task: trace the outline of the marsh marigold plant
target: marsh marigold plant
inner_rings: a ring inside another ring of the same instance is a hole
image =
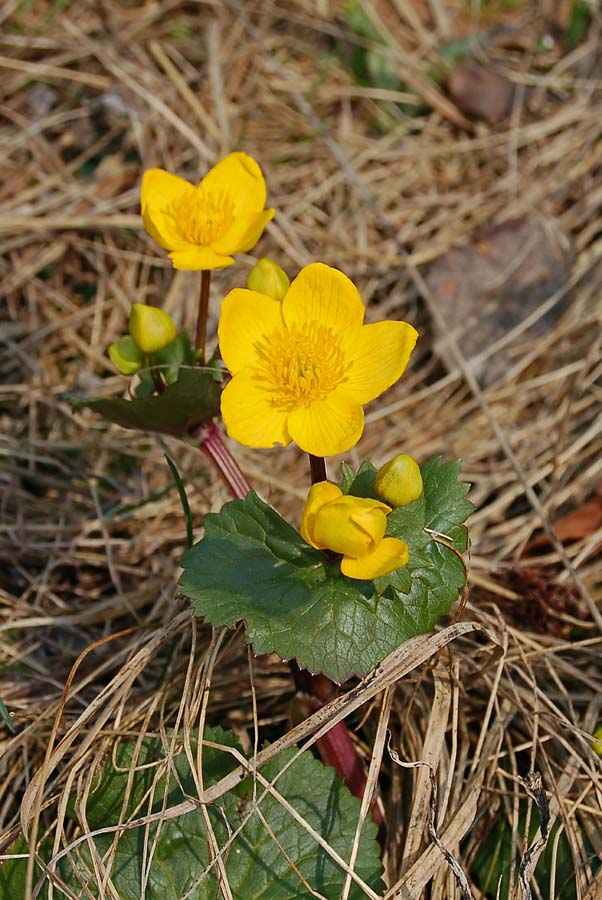
[[[314,263],[303,268],[280,301],[251,290],[235,288],[223,301],[219,329],[219,341],[222,357],[233,378],[222,393],[222,413],[229,435],[244,445],[265,448],[296,442],[302,450],[316,456],[329,456],[345,452],[355,445],[363,433],[364,421],[363,405],[377,397],[399,379],[406,367],[418,336],[416,330],[406,322],[388,321],[364,325],[364,305],[358,290],[342,272],[321,263]]]
[[[391,506],[376,500],[345,495],[337,485],[324,481],[313,485],[308,495],[301,522],[301,533],[305,541],[318,550],[328,549],[342,555],[341,570],[344,575],[356,579],[370,580],[389,573],[407,564],[409,557],[407,543],[396,538],[384,536],[387,524],[387,514],[391,512]]]
[[[141,210],[145,229],[158,244],[167,250],[175,268],[183,270],[208,270],[226,267],[234,262],[233,255],[251,250],[259,239],[267,223],[274,215],[274,209],[265,209],[267,193],[266,184],[260,167],[253,158],[243,152],[236,152],[228,155],[209,171],[197,186],[162,169],[152,169],[144,172],[141,194]]]

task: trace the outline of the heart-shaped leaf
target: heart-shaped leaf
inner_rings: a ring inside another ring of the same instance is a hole
[[[317,892],[324,897],[340,897],[346,873],[272,794],[267,794],[253,811],[254,796],[260,797],[264,788],[248,777],[235,788],[205,808],[218,848],[223,848],[233,834],[233,841],[223,852],[222,861],[232,897],[248,900],[306,900]],[[91,839],[98,857],[109,870],[114,893],[123,900],[178,900],[184,895],[193,900],[211,900],[222,895],[208,842],[207,824],[200,809],[162,821],[98,835]],[[105,765],[100,781],[94,788],[86,806],[86,830],[109,828],[172,807],[198,793],[186,753],[182,748],[168,760],[160,739],[144,739],[137,753],[135,741],[122,741]],[[360,806],[336,774],[306,751],[291,763],[296,751],[292,748],[265,765],[260,773],[274,784],[279,794],[345,861],[350,859]],[[91,864],[90,846],[85,843],[59,862],[57,875],[74,892],[68,896],[109,896],[98,889],[98,876]],[[218,729],[206,729],[204,739],[217,746],[202,746],[203,783],[206,789],[238,765],[228,748],[237,747],[233,735]],[[377,892],[382,892],[381,867],[375,824],[369,818],[363,825],[355,873]],[[26,858],[5,863],[0,876],[0,900],[15,900],[24,895]],[[349,898],[359,900],[367,894],[353,882]],[[48,859],[51,841],[41,848],[41,855]],[[195,759],[198,747],[193,739],[192,754]]]
[[[220,513],[205,516],[206,536],[181,559],[184,570],[180,583],[184,593],[193,599],[194,610],[215,625],[233,626],[239,620],[246,621],[246,638],[258,654],[276,651],[283,659],[296,658],[301,666],[341,682],[353,675],[363,676],[407,638],[433,630],[437,617],[448,612],[465,582],[465,570],[459,554],[466,547],[466,530],[462,523],[473,507],[464,499],[469,486],[456,483],[458,463],[435,460],[424,467],[425,493],[416,501],[389,514],[388,533],[409,543],[410,559],[407,567],[371,582],[348,579],[340,573],[340,566],[309,546],[285,520],[254,493],[225,505]],[[350,494],[371,496],[376,470],[365,464],[355,478],[346,478]],[[455,550],[440,542],[447,541]]]
[[[168,385],[162,394],[140,397],[130,400],[123,398],[70,398],[73,409],[89,408],[108,421],[129,429],[148,431],[184,437],[191,429],[218,414],[221,388],[215,377],[215,371],[193,367],[181,367],[176,381]]]

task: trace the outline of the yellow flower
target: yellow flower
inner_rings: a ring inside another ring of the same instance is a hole
[[[599,725],[596,729],[593,734],[595,740],[592,744],[592,748],[598,756],[602,757],[602,725]]]
[[[364,427],[363,405],[377,397],[400,377],[407,364],[417,338],[417,331],[407,323],[386,321],[363,326],[364,306],[359,293],[353,284],[341,271],[315,262],[302,269],[280,302],[253,291],[235,288],[223,301],[219,326],[219,341],[222,357],[233,376],[222,395],[222,413],[229,435],[241,443],[253,447],[269,447],[296,442],[304,451],[317,456],[328,456],[345,452],[358,442]]]
[[[311,487],[301,520],[301,533],[305,541],[317,549],[328,549],[344,555],[340,565],[342,573],[351,578],[369,580],[379,577],[406,565],[409,558],[407,544],[396,538],[384,537],[390,507],[378,501],[344,495],[339,487],[328,482],[319,482]]]
[[[147,354],[157,353],[171,343],[176,336],[177,332],[176,326],[169,314],[162,309],[142,304],[133,304],[130,314],[129,323],[129,329],[131,337],[140,350]]]
[[[375,485],[378,494],[395,507],[400,507],[408,504],[419,498],[423,492],[423,482],[419,466],[413,458],[406,454],[400,454],[381,467],[377,474]]]
[[[262,258],[256,264],[250,273],[245,286],[249,289],[269,296],[276,300],[282,300],[290,285],[290,280],[287,274],[281,267],[271,260],[267,258]]]
[[[226,267],[234,262],[232,254],[249,251],[258,241],[267,223],[274,215],[274,209],[264,209],[267,195],[265,180],[257,162],[245,153],[237,152],[228,155],[208,172],[197,187],[185,180],[160,169],[152,169],[144,172],[141,194],[141,206],[144,227],[151,237],[167,250],[175,268],[183,270],[206,270]]]

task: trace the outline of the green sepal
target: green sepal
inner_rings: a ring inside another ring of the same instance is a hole
[[[195,348],[191,347],[190,340],[187,330],[183,329],[168,345],[158,352],[151,354],[148,358],[149,365],[159,367],[165,381],[169,384],[177,380],[180,370],[184,366],[194,367],[198,361],[199,353]]]
[[[145,358],[143,353],[134,342],[130,335],[124,335],[109,346],[108,353],[110,360],[120,374],[127,376],[131,376],[137,372],[144,364]]]

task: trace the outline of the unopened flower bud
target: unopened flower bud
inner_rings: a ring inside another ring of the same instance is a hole
[[[341,572],[348,577],[363,580],[371,580],[391,572],[407,564],[409,557],[407,545],[397,538],[384,537],[390,507],[380,501],[344,495],[338,486],[325,481],[312,485],[301,519],[301,536],[316,549],[327,549],[342,554]]]
[[[144,355],[130,335],[125,335],[110,345],[108,349],[108,353],[112,363],[119,372],[124,375],[133,375],[140,369],[144,362]]]
[[[147,354],[158,352],[167,346],[176,337],[177,331],[176,326],[169,314],[162,309],[142,304],[134,304],[130,313],[129,326],[130,335],[140,350]]]
[[[598,756],[602,757],[602,724],[595,729],[593,735],[595,739],[591,747]]]
[[[290,284],[290,280],[286,273],[281,267],[271,260],[267,258],[262,258],[257,263],[252,270],[248,277],[246,285],[248,289],[258,292],[271,297],[276,300],[282,300],[287,291]]]
[[[413,458],[406,454],[400,454],[384,465],[378,471],[375,484],[377,493],[395,508],[407,505],[420,497],[423,491],[423,482],[419,466]]]

